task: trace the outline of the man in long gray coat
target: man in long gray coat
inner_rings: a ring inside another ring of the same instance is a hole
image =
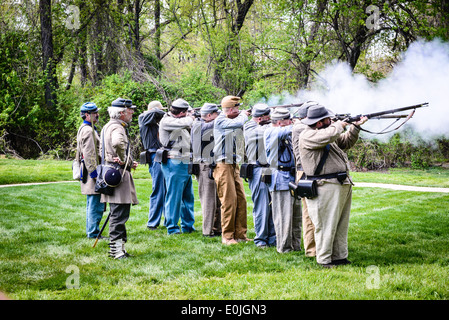
[[[309,215],[315,227],[316,257],[317,262],[325,268],[329,268],[339,265],[349,264],[348,255],[348,245],[347,241],[352,194],[352,182],[349,175],[348,159],[345,151],[355,144],[359,135],[359,126],[366,122],[367,118],[363,117],[352,125],[342,121],[332,122],[333,113],[320,104],[308,108],[307,117],[301,121],[308,126],[299,135],[299,149],[302,166],[308,179],[317,180],[318,188],[318,196],[312,199],[306,198]],[[328,155],[320,172],[315,172],[326,149],[328,150]],[[349,130],[344,130],[349,124]]]
[[[100,151],[104,147],[105,151],[105,164],[113,166],[117,168],[122,176],[121,182],[114,190],[113,195],[101,194],[101,201],[109,203],[110,208],[109,229],[109,233],[110,241],[109,245],[111,249],[109,253],[112,258],[119,259],[124,258],[129,256],[124,247],[127,240],[127,236],[125,224],[129,218],[131,204],[134,205],[138,204],[136,192],[132,176],[130,171],[138,166],[138,163],[132,159],[129,142],[128,127],[131,122],[135,107],[130,100],[118,98],[114,100],[108,110],[110,120],[103,128],[101,134],[104,139],[104,146],[102,144]]]
[[[219,110],[217,104],[205,103],[200,110],[201,118],[195,120],[192,125],[191,131],[192,157],[193,163],[199,164],[199,171],[196,176],[198,183],[198,193],[200,200],[202,211],[203,220],[202,227],[203,236],[208,237],[215,237],[221,235],[221,204],[219,199],[215,182],[210,176],[211,172],[211,167],[215,165],[213,150],[214,144],[213,128],[215,119],[219,114]]]
[[[99,110],[94,102],[86,102],[80,107],[80,112],[83,122],[78,131],[77,138],[77,152],[81,161],[81,175],[85,174],[81,178],[81,193],[86,196],[86,233],[88,238],[96,238],[99,233],[99,226],[106,205],[100,202],[101,195],[95,191],[95,183],[97,175],[96,169],[99,162],[99,135],[95,125],[98,121],[99,117],[98,112]]]

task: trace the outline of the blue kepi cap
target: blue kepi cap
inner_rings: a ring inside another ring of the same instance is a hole
[[[91,102],[86,102],[81,106],[80,111],[84,113],[87,112],[87,113],[94,112],[98,112],[100,110],[96,105],[95,103]]]

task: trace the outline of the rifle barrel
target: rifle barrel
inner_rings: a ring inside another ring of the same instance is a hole
[[[305,103],[291,103],[293,104],[281,105],[270,106],[270,108],[281,108],[279,107],[288,108],[300,107]]]
[[[362,115],[370,118],[371,118],[385,115],[403,111],[408,110],[429,106],[428,105],[427,101],[426,103],[419,104],[411,106],[404,107],[400,108],[383,111],[375,113],[368,114]]]

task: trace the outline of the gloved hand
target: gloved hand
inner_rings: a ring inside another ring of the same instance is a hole
[[[98,175],[96,169],[90,173],[90,177],[93,179],[97,178]]]

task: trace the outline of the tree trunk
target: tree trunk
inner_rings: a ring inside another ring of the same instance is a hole
[[[71,87],[72,83],[75,73],[76,66],[78,59],[79,54],[79,50],[77,49],[74,54],[72,60],[70,71],[67,82],[66,90],[69,90]]]
[[[52,29],[51,8],[51,0],[39,0],[39,7],[41,30],[41,39],[43,63],[43,69],[45,77],[45,103],[48,108],[52,108],[57,102],[56,90],[58,86],[56,72],[56,66],[54,57]]]
[[[83,88],[86,83],[87,83],[88,79],[88,64],[87,49],[86,42],[87,30],[84,30],[79,36],[79,40],[80,44],[79,49],[79,56],[80,78],[81,84]]]
[[[139,23],[141,8],[140,2],[139,0],[135,0],[134,3],[134,39],[135,37],[134,43],[134,47],[136,51],[140,53],[140,23]]]
[[[161,39],[160,20],[160,0],[155,0],[154,20],[155,24],[155,38],[154,38],[156,49],[156,56],[159,61],[161,60],[161,47],[160,49]]]

